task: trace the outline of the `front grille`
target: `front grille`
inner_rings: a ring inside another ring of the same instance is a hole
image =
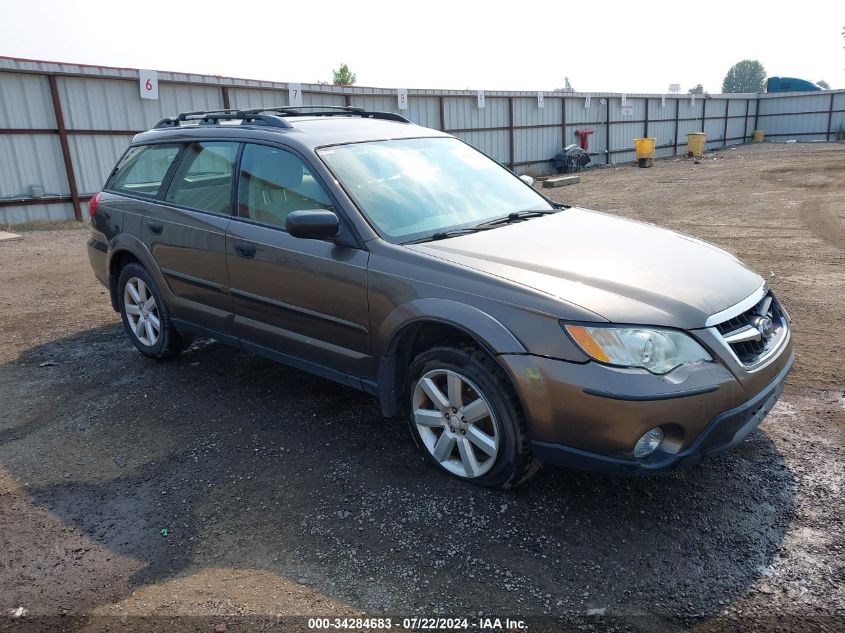
[[[748,310],[716,325],[716,329],[741,363],[746,366],[752,366],[762,361],[773,350],[778,346],[788,327],[786,315],[777,300],[772,293],[768,292],[757,304]],[[771,328],[761,332],[762,327],[766,324],[765,318],[771,319]]]

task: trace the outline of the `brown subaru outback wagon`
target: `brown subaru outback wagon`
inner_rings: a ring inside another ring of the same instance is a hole
[[[436,466],[457,477],[487,486],[510,487],[525,481],[542,462],[623,473],[647,473],[690,464],[740,443],[761,421],[777,400],[793,363],[789,316],[762,278],[725,251],[691,237],[598,212],[555,204],[496,162],[450,135],[418,126],[395,114],[324,107],[183,113],[136,137],[90,205],[92,232],[87,248],[95,274],[105,285],[134,345],[146,356],[165,359],[177,354],[191,335],[210,337],[376,395],[384,416],[405,416],[421,452]]]

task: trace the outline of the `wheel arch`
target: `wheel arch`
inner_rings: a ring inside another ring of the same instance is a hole
[[[143,243],[133,236],[123,234],[114,239],[110,245],[107,263],[109,292],[113,310],[119,311],[117,288],[120,271],[129,263],[137,263],[144,267],[154,279],[163,293],[167,293],[168,289],[162,274],[151,253]]]
[[[379,340],[386,342],[379,358],[377,383],[379,400],[383,415],[391,418],[400,412],[404,395],[402,390],[410,364],[414,357],[425,350],[447,341],[462,340],[476,345],[494,359],[501,354],[523,354],[528,352],[520,341],[497,319],[477,308],[451,300],[422,299],[397,307],[380,327]],[[502,367],[510,381],[510,373]]]

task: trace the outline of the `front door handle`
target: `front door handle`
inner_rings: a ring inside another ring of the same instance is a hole
[[[161,234],[163,230],[163,225],[159,223],[150,222],[148,226],[151,232],[155,234]]]
[[[254,245],[248,243],[242,242],[237,242],[234,247],[238,255],[244,258],[253,258],[256,253],[256,249]]]

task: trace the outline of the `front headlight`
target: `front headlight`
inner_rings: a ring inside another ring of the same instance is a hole
[[[673,330],[654,328],[599,326],[588,326],[565,324],[565,329],[578,346],[590,357],[602,363],[625,367],[640,367],[656,374],[664,374],[687,362],[702,361],[712,361],[711,356],[693,339],[685,333]]]

